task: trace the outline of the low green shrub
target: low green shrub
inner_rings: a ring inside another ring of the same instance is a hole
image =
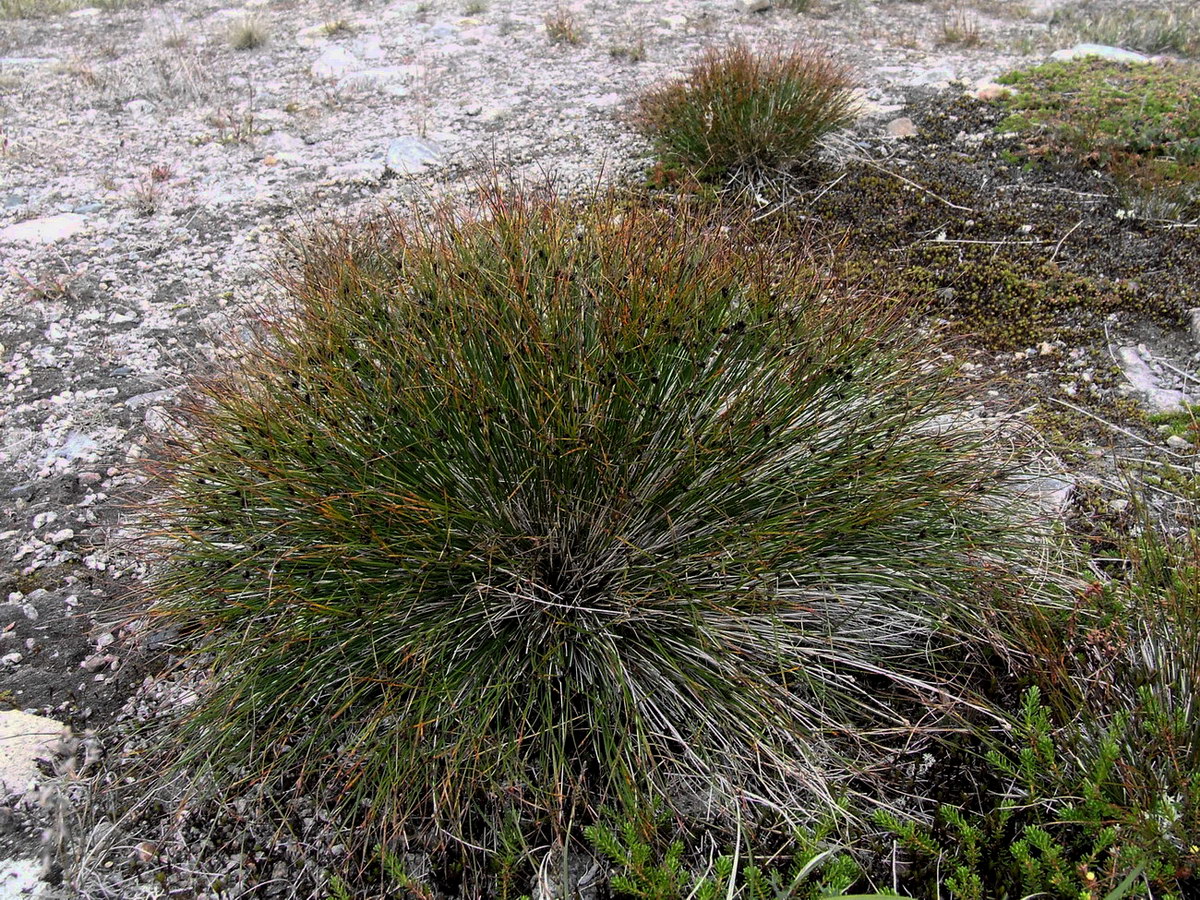
[[[532,846],[572,839],[602,805],[637,811],[655,797],[687,817],[731,824],[738,806],[810,819],[847,790],[865,791],[881,746],[941,726],[975,665],[1005,650],[1020,610],[1054,595],[1039,579],[1041,539],[1009,492],[1012,456],[955,416],[946,378],[900,310],[871,296],[841,293],[796,261],[767,264],[744,252],[725,223],[600,199],[578,206],[499,189],[486,192],[483,215],[445,214],[326,228],[301,244],[281,274],[284,307],[263,312],[260,336],[231,370],[198,385],[159,463],[161,556],[148,581],[159,620],[178,629],[212,675],[194,707],[170,732],[178,763],[228,792],[245,783],[301,785],[357,827],[362,847],[403,845],[439,857],[458,880],[481,876],[504,835],[516,831]]]
[[[1094,591],[1090,598],[1108,615],[1083,618],[1066,656],[1069,677],[1046,681],[1046,690],[1028,689],[1008,738],[986,753],[988,775],[974,805],[942,804],[933,824],[922,824],[881,810],[875,820],[896,835],[914,861],[906,888],[915,896],[934,896],[940,886],[955,900],[1038,895],[1065,899],[1112,897],[1188,898],[1200,890],[1200,607],[1200,541],[1194,533],[1171,536],[1150,523],[1128,546],[1130,571],[1103,596]]]
[[[848,72],[843,65],[814,49],[777,48],[760,52],[740,43],[703,52],[685,77],[642,94],[635,119],[666,169],[678,169],[703,180],[759,177],[793,169],[809,160],[821,138],[852,123],[854,104]]]
[[[612,868],[609,878],[613,897],[646,900],[718,900],[722,898],[809,900],[843,895],[863,877],[859,866],[834,838],[838,823],[831,817],[796,832],[768,859],[756,858],[754,848],[737,845],[715,858],[710,857],[690,866],[686,856],[692,835],[672,836],[668,815],[642,812],[639,816],[619,819],[602,813],[601,820],[585,829],[588,841]]]

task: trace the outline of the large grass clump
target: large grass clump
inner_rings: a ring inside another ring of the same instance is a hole
[[[846,67],[814,48],[779,48],[757,51],[740,42],[729,46],[706,50],[683,78],[646,91],[640,99],[635,120],[665,167],[706,180],[758,178],[792,170],[810,160],[822,138],[854,122],[852,87]]]
[[[489,848],[503,827],[552,840],[590,823],[601,807],[639,809],[661,801],[689,816],[750,820],[771,809],[803,817],[866,785],[878,748],[940,728],[966,692],[958,680],[982,653],[1005,648],[1004,632],[1016,611],[1045,597],[1030,561],[1037,533],[1020,528],[1008,487],[1009,454],[951,416],[945,376],[897,312],[872,298],[840,294],[799,265],[757,263],[719,224],[601,199],[579,206],[494,190],[479,217],[451,213],[324,229],[301,245],[282,278],[287,303],[262,319],[261,336],[234,370],[200,385],[161,461],[163,558],[151,580],[158,614],[179,628],[212,671],[205,691],[177,730],[184,765],[205,764],[217,783],[304,784],[364,829],[363,843],[394,838]]]

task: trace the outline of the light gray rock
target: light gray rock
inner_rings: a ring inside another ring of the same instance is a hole
[[[1189,327],[1189,332],[1194,342],[1200,345],[1200,308],[1193,308],[1188,311]]]
[[[1018,479],[1014,485],[1017,495],[1032,501],[1046,513],[1057,515],[1064,511],[1075,489],[1075,483],[1061,476],[1025,476]]]
[[[61,736],[64,726],[61,722],[45,717],[30,714],[17,710],[0,711],[0,784],[6,793],[23,794],[31,782],[39,779],[40,775],[36,762],[39,757],[47,755],[51,745]]]
[[[771,0],[739,0],[738,6],[743,12],[750,13],[764,12],[770,9],[772,4]]]
[[[1137,395],[1150,414],[1167,414],[1185,411],[1189,398],[1180,390],[1162,388],[1150,367],[1140,354],[1137,347],[1131,346],[1110,348],[1121,369],[1126,380],[1125,391]]]
[[[70,237],[82,230],[87,220],[81,215],[70,212],[57,215],[32,219],[10,225],[0,231],[0,243],[52,244]]]
[[[886,131],[889,136],[895,138],[907,138],[917,135],[917,127],[910,117],[900,117],[887,122]]]
[[[326,48],[313,64],[310,71],[313,77],[324,80],[330,80],[342,78],[357,66],[359,61],[351,52],[344,48],[336,45]]]
[[[50,465],[57,459],[63,459],[71,461],[93,454],[98,448],[96,440],[81,431],[71,431],[61,445],[52,449],[45,457],[43,461],[43,465]]]
[[[47,896],[48,885],[40,880],[42,868],[40,861],[33,858],[8,858],[0,860],[0,900],[33,900]]]
[[[1081,43],[1072,47],[1058,50],[1051,54],[1051,59],[1058,61],[1068,61],[1083,58],[1096,57],[1115,62],[1134,63],[1150,63],[1150,58],[1143,54],[1116,47],[1091,43]]]
[[[418,174],[424,171],[427,167],[439,164],[442,157],[441,145],[420,137],[401,137],[393,140],[388,146],[385,161],[385,168],[392,173],[404,175]]]

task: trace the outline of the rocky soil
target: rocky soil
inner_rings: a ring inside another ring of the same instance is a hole
[[[703,46],[737,37],[755,44],[801,40],[824,45],[856,68],[864,118],[850,138],[857,150],[886,160],[921,122],[914,103],[934,90],[961,94],[1075,41],[1046,24],[1058,0],[1029,4],[998,0],[949,7],[924,3],[817,0],[807,14],[724,0],[589,0],[562,6],[551,1],[253,0],[234,8],[206,0],[169,0],[165,3],[82,9],[47,17],[0,19],[0,675],[0,704],[60,720],[80,734],[96,729],[101,745],[123,706],[127,717],[150,716],[173,696],[154,681],[166,655],[140,641],[135,587],[142,569],[128,541],[148,435],[167,421],[172,400],[188,379],[219,357],[245,306],[261,297],[261,274],[283,237],[309,223],[427,194],[462,190],[493,164],[577,186],[634,176],[648,167],[647,148],[622,118],[639,89],[677,74]],[[1152,405],[1181,399],[1162,390],[1196,391],[1194,350],[1185,329],[1115,321],[1114,347]],[[1097,354],[1070,346],[1033,343],[1001,360],[1018,381],[1052,361],[1052,373]],[[32,793],[0,810],[11,848],[30,850],[46,815],[30,817]],[[287,888],[294,847],[262,871],[243,864],[227,882],[245,889],[266,877]],[[230,36],[251,23],[268,37],[261,47],[235,50]],[[141,859],[142,872],[154,872],[157,844],[147,849],[132,838],[121,860]],[[545,22],[566,15],[578,31],[579,43],[552,40]],[[59,757],[59,774],[76,775],[86,751],[71,743]],[[951,28],[964,23],[977,31],[978,43],[946,45]],[[1000,356],[986,353],[971,366],[994,370]],[[173,870],[181,890],[204,889]],[[111,880],[93,896],[121,896]]]

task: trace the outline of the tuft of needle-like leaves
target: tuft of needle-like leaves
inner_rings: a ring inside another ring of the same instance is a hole
[[[311,787],[362,828],[363,847],[400,839],[488,849],[513,815],[531,835],[561,837],[593,820],[597,810],[657,803],[714,817],[825,810],[861,779],[882,746],[940,726],[959,702],[972,647],[1003,648],[1007,616],[1048,596],[1035,577],[1037,542],[1008,490],[1011,456],[952,418],[944,371],[922,359],[923,340],[891,305],[836,289],[798,262],[762,262],[738,244],[736,227],[602,197],[574,205],[541,194],[488,190],[481,214],[394,215],[365,224],[324,227],[298,244],[280,279],[286,303],[262,319],[259,337],[234,369],[198,385],[160,462],[160,559],[150,579],[155,610],[212,669],[205,691],[174,732],[183,766],[204,765],[217,784],[276,783]]]
[[[855,103],[848,68],[814,47],[775,47],[758,51],[740,42],[705,50],[682,78],[648,89],[639,99],[634,121],[653,146],[662,164],[705,180],[752,180],[793,169],[811,160],[822,137],[854,123]]]

